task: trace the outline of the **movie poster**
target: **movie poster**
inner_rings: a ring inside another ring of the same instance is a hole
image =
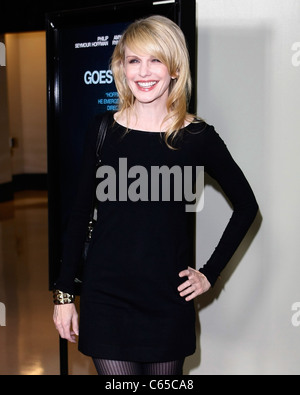
[[[96,114],[105,112],[107,110],[116,110],[118,106],[118,97],[110,68],[110,57],[128,23],[116,23],[104,25],[61,29],[58,47],[58,58],[59,74],[57,92],[59,96],[58,102],[60,107],[58,120],[59,128],[60,179],[61,203],[62,237],[65,230],[77,187],[77,182],[86,131],[90,123]]]

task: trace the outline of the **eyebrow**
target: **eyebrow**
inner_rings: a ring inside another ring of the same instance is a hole
[[[125,56],[125,60],[127,58],[132,58],[132,57],[136,58],[140,58],[145,56],[143,55],[138,55],[132,54],[134,55],[129,55]],[[158,58],[154,55],[145,55],[148,56],[151,58]]]

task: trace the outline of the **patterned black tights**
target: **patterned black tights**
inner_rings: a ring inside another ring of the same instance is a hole
[[[92,358],[95,365],[98,375],[182,375],[183,360],[178,360],[166,362],[144,363],[125,361],[106,360],[104,359]]]

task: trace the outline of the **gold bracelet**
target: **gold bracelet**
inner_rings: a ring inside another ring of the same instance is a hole
[[[74,303],[75,297],[75,295],[63,292],[63,291],[58,290],[54,290],[53,293],[53,301],[55,305],[65,304]]]

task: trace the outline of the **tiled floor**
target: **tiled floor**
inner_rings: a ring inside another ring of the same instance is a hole
[[[48,200],[46,191],[23,191],[15,194],[14,201],[0,203],[0,375],[56,375],[65,374],[65,370],[60,369],[66,366],[65,361],[61,365],[59,337],[52,320],[53,310],[52,294],[48,289]],[[81,354],[77,349],[77,344],[67,343],[67,374],[72,375],[97,375],[92,359]],[[199,364],[199,356],[196,352],[185,365],[183,374],[189,374],[190,368]]]
[[[59,337],[52,320],[53,306],[51,293],[48,289],[48,224],[47,193],[42,191],[26,192],[15,193],[15,200],[10,202],[0,203],[0,325],[0,375],[60,375],[60,368]],[[68,374],[73,375],[97,374],[90,359],[80,354],[77,350],[77,345],[68,344]]]

